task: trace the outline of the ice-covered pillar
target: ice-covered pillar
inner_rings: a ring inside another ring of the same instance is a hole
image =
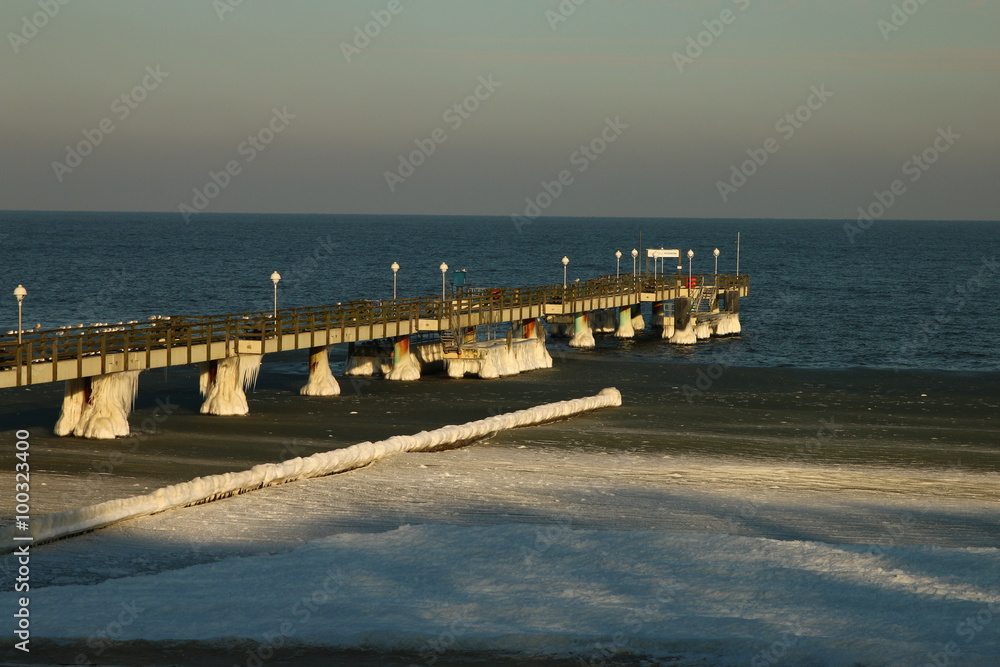
[[[646,326],[641,307],[641,303],[636,303],[631,306],[632,324],[633,331],[642,331],[646,329]]]
[[[691,303],[690,299],[684,298],[675,298],[674,332],[669,340],[670,343],[687,345],[697,343],[697,338],[694,329],[694,323],[691,313]]]
[[[255,384],[263,355],[245,354],[201,363],[200,390],[205,399],[200,409],[200,413],[222,416],[241,416],[250,413],[245,390]]]
[[[409,336],[400,336],[395,339],[393,350],[393,366],[390,372],[386,375],[386,379],[400,381],[408,381],[419,380],[421,371],[419,362],[411,352],[410,345],[411,341]]]
[[[616,338],[629,339],[634,338],[635,332],[633,325],[633,308],[630,304],[618,308],[618,325],[615,334]]]
[[[584,312],[574,314],[574,334],[569,343],[569,346],[577,348],[592,348],[596,345],[594,337],[588,321],[588,314]]]
[[[653,316],[652,325],[661,327],[661,338],[668,339],[674,334],[674,321],[672,316],[666,316],[664,302],[653,302]]]
[[[70,435],[90,439],[113,439],[120,436],[127,436],[130,432],[128,417],[133,408],[138,386],[139,370],[114,373],[67,381],[62,413],[55,427],[56,435]]]
[[[54,433],[58,436],[67,436],[72,434],[78,424],[83,413],[84,407],[90,398],[91,390],[91,377],[68,379],[65,384],[64,398],[60,416],[54,428]]]
[[[729,319],[728,334],[737,334],[741,333],[741,324],[739,319],[740,305],[740,294],[738,290],[732,290],[727,293],[726,302],[726,309],[729,314]]]
[[[331,371],[329,362],[328,347],[322,346],[310,348],[309,361],[309,376],[308,383],[300,389],[300,394],[307,396],[336,396],[340,394],[340,387]]]

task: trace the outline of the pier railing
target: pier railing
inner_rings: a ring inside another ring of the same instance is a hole
[[[460,322],[493,323],[508,319],[525,319],[539,316],[547,306],[559,306],[567,313],[579,304],[620,297],[639,301],[641,296],[653,294],[658,301],[693,295],[693,286],[716,285],[719,290],[750,288],[748,275],[669,275],[661,276],[607,275],[577,283],[516,288],[457,289],[444,300],[439,297],[381,300],[362,300],[315,307],[301,307],[257,312],[201,316],[178,316],[128,324],[100,325],[23,332],[20,344],[15,334],[0,338],[0,371],[16,371],[15,387],[32,383],[32,370],[49,363],[52,371],[45,373],[46,381],[82,377],[84,360],[100,356],[100,373],[108,371],[104,363],[110,354],[123,354],[123,366],[113,370],[130,370],[129,364],[148,369],[152,354],[159,350],[170,350],[170,358],[186,364],[196,360],[191,351],[198,346],[225,344],[227,351],[239,341],[263,341],[277,339],[279,352],[282,340],[289,335],[321,344],[317,332],[355,329],[354,340],[360,340],[363,328],[371,338],[386,337],[388,331],[399,331],[399,324],[408,323],[410,331],[418,331],[420,322],[432,321],[438,330],[455,329]],[[76,361],[75,372],[66,373],[66,361]]]

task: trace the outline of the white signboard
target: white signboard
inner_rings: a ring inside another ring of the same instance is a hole
[[[647,257],[652,258],[681,258],[680,249],[664,249],[647,249]]]

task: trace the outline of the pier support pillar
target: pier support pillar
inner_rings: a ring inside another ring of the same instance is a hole
[[[741,333],[741,324],[739,319],[740,305],[740,294],[738,290],[731,290],[727,296],[726,301],[726,311],[730,314],[729,325],[729,333],[735,335]]]
[[[119,372],[67,381],[62,412],[54,430],[60,436],[72,435],[89,439],[112,439],[130,434],[128,417],[133,408],[138,386],[139,370]]]
[[[83,378],[76,378],[65,381],[64,398],[60,416],[54,428],[55,436],[67,436],[72,435],[74,430],[79,423],[85,406],[89,399],[92,391],[91,382],[92,378],[87,377]]]
[[[307,384],[300,389],[300,395],[311,396],[336,396],[340,394],[340,387],[330,369],[328,347],[323,346],[310,348],[309,361],[309,376]]]
[[[674,333],[674,317],[666,315],[664,302],[653,302],[653,316],[652,325],[661,327],[661,339],[669,339]]]
[[[544,327],[539,327],[537,319],[530,319],[521,321],[519,328],[523,338],[533,342],[526,349],[523,345],[515,346],[515,355],[521,371],[527,371],[552,367],[553,361],[547,350],[545,342],[546,335]]]
[[[588,314],[585,312],[575,314],[574,325],[574,334],[569,343],[569,347],[582,348],[592,348],[596,345],[593,333],[588,322]]]
[[[629,305],[625,306],[621,306],[618,310],[618,326],[615,334],[616,338],[627,339],[635,338],[635,331],[632,323],[633,319],[633,307]]]
[[[691,300],[686,298],[678,298],[674,300],[675,308],[674,323],[675,325],[674,332],[669,340],[669,343],[687,345],[697,343],[697,339],[694,329],[694,319],[691,315]]]
[[[400,336],[395,339],[393,350],[393,365],[392,369],[386,376],[387,380],[404,381],[412,381],[420,379],[420,366],[419,362],[411,352],[409,336]]]
[[[205,399],[200,409],[200,413],[221,416],[242,416],[250,413],[245,390],[255,384],[263,355],[245,354],[201,363],[200,390]]]
[[[532,318],[519,321],[515,329],[515,337],[527,339],[534,338],[536,337],[537,325],[537,319]]]
[[[642,312],[641,303],[631,305],[632,323],[633,331],[642,331],[646,329],[646,324]]]
[[[738,314],[739,308],[739,292],[735,290],[727,290],[724,294],[724,309],[720,318],[719,323],[716,329],[716,335],[722,336],[739,334],[741,330]]]
[[[712,329],[709,321],[701,318],[695,318],[695,335],[698,340],[705,340],[710,338],[712,334]]]

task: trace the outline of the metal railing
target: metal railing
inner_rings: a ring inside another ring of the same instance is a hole
[[[660,276],[608,275],[577,283],[517,288],[458,289],[444,301],[437,297],[353,301],[324,306],[279,309],[276,318],[273,311],[201,316],[176,316],[145,322],[22,332],[22,342],[18,344],[16,335],[0,337],[0,371],[17,370],[16,385],[31,384],[32,369],[41,364],[52,364],[51,380],[68,379],[58,375],[58,362],[77,361],[76,372],[70,377],[81,377],[83,359],[100,356],[102,374],[108,354],[124,354],[124,367],[115,370],[129,370],[130,355],[145,354],[145,362],[139,367],[148,368],[153,351],[164,350],[186,350],[181,363],[192,363],[192,350],[195,346],[276,339],[281,351],[283,336],[294,335],[297,342],[304,333],[314,342],[317,332],[355,329],[354,339],[360,341],[363,327],[371,339],[387,337],[405,323],[410,323],[409,331],[417,332],[419,319],[437,321],[442,329],[538,316],[547,304],[571,308],[578,304],[616,297],[637,297],[642,293],[655,293],[665,299],[674,298],[687,287],[687,274]],[[749,275],[710,275],[694,275],[694,283],[716,285],[719,290],[749,288]]]

